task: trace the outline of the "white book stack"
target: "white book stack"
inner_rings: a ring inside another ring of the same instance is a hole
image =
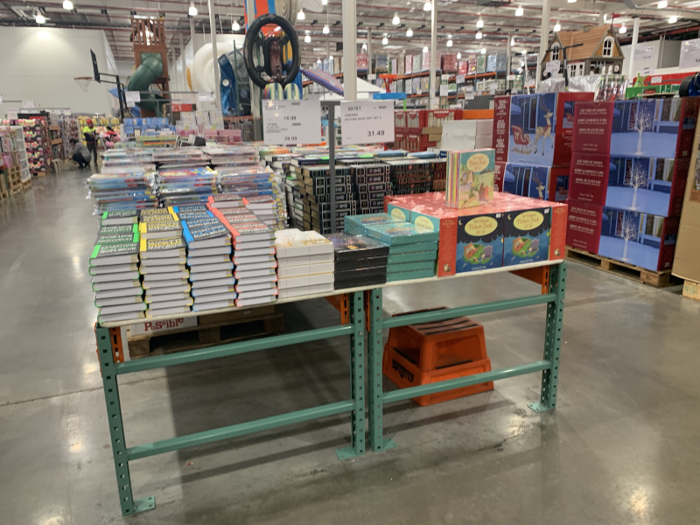
[[[302,231],[294,229],[276,231],[275,243],[278,265],[278,286],[280,299],[330,292],[334,289],[334,251],[332,242],[315,231]]]

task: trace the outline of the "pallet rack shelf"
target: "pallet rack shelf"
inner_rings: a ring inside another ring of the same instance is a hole
[[[345,413],[350,413],[349,446],[335,451],[341,460],[365,454],[366,404],[369,417],[369,443],[376,452],[395,446],[395,442],[383,436],[383,407],[387,403],[461,387],[542,371],[542,384],[539,402],[529,405],[535,411],[553,410],[556,404],[566,270],[566,263],[561,261],[545,261],[512,267],[504,267],[440,278],[436,277],[350,289],[277,301],[280,304],[332,297],[331,303],[345,306],[348,311],[347,323],[330,327],[280,335],[128,361],[124,360],[120,328],[134,322],[107,323],[95,326],[97,353],[101,369],[122,515],[127,516],[155,508],[155,496],[134,500],[129,467],[130,461],[320,418]],[[350,397],[342,401],[146,444],[127,447],[117,376],[170,366],[186,364],[329,338],[348,335],[350,346],[351,388]],[[382,387],[383,329],[392,327],[529,306],[547,304],[545,346],[543,359],[534,362],[461,378],[384,393]],[[387,287],[467,278],[508,271],[541,284],[542,294],[481,304],[405,315],[384,320],[382,309],[382,291]],[[237,310],[229,308],[206,312],[212,314]],[[365,366],[365,344],[368,348],[368,375]],[[196,311],[175,317],[201,316]],[[366,336],[365,315],[369,317],[369,330]],[[153,317],[152,321],[167,320],[173,317]]]

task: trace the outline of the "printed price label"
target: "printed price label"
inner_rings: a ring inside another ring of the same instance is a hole
[[[321,129],[321,109],[319,100],[264,100],[263,105],[263,117],[264,139],[265,144],[274,145],[314,144],[322,142]]]
[[[25,108],[34,108],[35,106],[34,101],[30,100],[23,100],[22,103],[22,107]]]
[[[18,110],[16,109],[8,109],[7,112],[7,118],[10,120],[14,120],[18,119]]]
[[[377,77],[376,74],[375,74],[371,73],[373,74],[368,74],[368,80],[371,81],[376,80]]]
[[[449,94],[449,85],[440,84],[440,97],[447,97]]]
[[[394,109],[391,101],[342,101],[341,106],[342,145],[360,144],[394,142]]]
[[[140,92],[136,91],[125,91],[125,99],[128,107],[134,107],[136,103],[140,102]]]
[[[686,40],[682,42],[679,63],[679,68],[690,68],[700,66],[700,39],[692,39],[690,40]]]
[[[515,74],[511,74],[507,75],[507,81],[512,81],[516,80],[516,75]]]
[[[465,83],[465,75],[463,74],[458,74],[456,77],[456,83],[458,84]]]
[[[198,92],[197,97],[198,102],[213,102],[214,100],[214,93],[212,92]]]
[[[634,55],[634,61],[649,60],[653,58],[654,54],[654,46],[644,46],[642,47],[636,47]]]
[[[560,61],[558,60],[552,60],[546,64],[545,70],[547,73],[558,72],[560,68]]]

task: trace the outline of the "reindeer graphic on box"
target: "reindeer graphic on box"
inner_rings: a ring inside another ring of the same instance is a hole
[[[537,163],[543,165],[551,165],[553,157],[556,126],[555,110],[556,106],[556,93],[547,93],[546,94],[513,96],[511,103],[510,128],[511,138],[510,142],[509,161],[521,156],[523,161],[537,158]]]

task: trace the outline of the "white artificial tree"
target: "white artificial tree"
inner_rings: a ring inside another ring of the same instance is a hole
[[[620,236],[625,242],[622,258],[623,262],[627,260],[628,244],[629,240],[637,240],[639,228],[638,225],[638,214],[628,213],[624,213],[623,222]]]
[[[638,159],[633,165],[633,167],[631,171],[629,185],[634,189],[633,198],[631,206],[631,209],[636,209],[636,204],[638,189],[646,187],[648,183],[648,172],[640,161]]]
[[[654,119],[653,108],[644,109],[650,105],[645,101],[639,101],[637,104],[633,129],[638,132],[638,136],[637,155],[642,154],[642,149],[643,135],[644,131],[650,131],[652,128]]]

